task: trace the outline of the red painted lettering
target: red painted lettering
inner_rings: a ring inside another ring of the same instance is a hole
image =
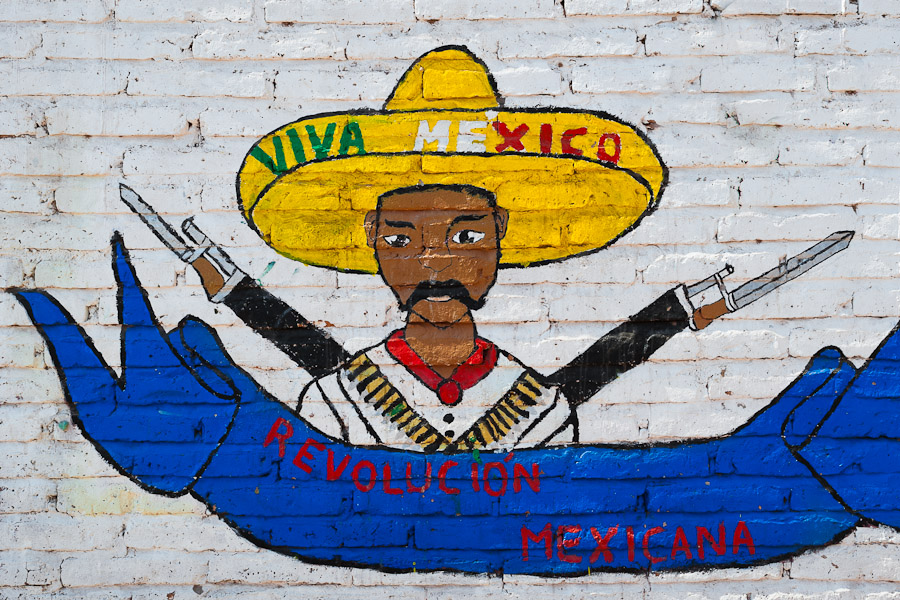
[[[577,533],[581,531],[581,526],[558,526],[556,534],[557,557],[561,560],[570,563],[581,563],[582,557],[575,555],[571,555],[565,552],[565,548],[573,548],[578,546],[581,539],[580,537],[572,538],[565,538],[565,533]]]
[[[391,472],[390,465],[386,462],[383,466],[383,490],[386,494],[391,495],[400,495],[404,492],[399,488],[390,488],[391,480]]]
[[[334,453],[330,448],[328,451],[326,467],[326,481],[333,481],[337,480],[349,464],[350,459],[350,455],[345,456],[338,465],[336,470],[334,466]]]
[[[549,560],[552,554],[552,526],[548,522],[543,529],[537,535],[530,531],[527,527],[523,526],[521,530],[522,542],[522,559],[527,562],[529,559],[529,551],[528,542],[531,541],[537,543],[544,542],[545,546],[545,556]]]
[[[590,531],[597,545],[595,549],[588,560],[592,564],[597,561],[602,553],[605,563],[609,563],[613,561],[613,553],[609,550],[608,545],[611,540],[617,533],[618,529],[618,525],[609,527],[605,535],[602,537],[595,527],[590,527]],[[633,541],[633,533],[632,535],[632,543]]]
[[[740,545],[746,545],[750,555],[755,555],[755,545],[753,539],[745,522],[743,521],[739,521],[734,532],[733,543],[733,554],[737,554],[739,549]]]
[[[703,560],[705,556],[704,539],[709,541],[717,555],[724,555],[726,551],[726,531],[724,521],[718,526],[719,541],[717,543],[710,533],[705,527],[697,526],[697,543],[698,559]]]
[[[493,126],[497,132],[504,138],[503,142],[495,147],[496,152],[501,152],[506,148],[511,147],[515,150],[520,151],[525,149],[521,139],[529,129],[528,124],[522,124],[515,128],[513,132],[509,131],[506,124],[502,122],[494,122]]]
[[[628,556],[628,562],[634,562],[635,558],[635,545],[634,532],[632,526],[626,526],[626,533]]]
[[[357,488],[362,492],[368,492],[372,490],[376,483],[376,469],[373,463],[367,460],[363,460],[357,463],[351,473],[352,479]],[[364,468],[369,471],[369,481],[364,486],[359,479],[360,471]]]
[[[653,564],[665,561],[667,557],[657,557],[652,555],[649,550],[649,541],[651,537],[665,531],[664,527],[654,527],[645,532],[642,542],[643,553],[646,558]]]
[[[551,153],[552,145],[552,138],[553,132],[551,124],[542,124],[540,128],[540,133],[539,137],[540,141],[540,153],[547,154]]]
[[[491,462],[485,464],[483,475],[484,490],[491,496],[496,497],[504,495],[508,484],[508,476],[506,468],[504,464],[500,462]],[[489,475],[493,471],[499,471],[499,479],[503,481],[498,491],[491,487]]]
[[[614,133],[602,134],[599,141],[597,155],[599,160],[616,164],[618,163],[621,153],[621,140],[619,135]],[[611,140],[613,143],[613,152],[609,153],[607,150],[607,141]]]
[[[263,447],[268,447],[276,438],[278,441],[278,447],[279,457],[284,457],[286,449],[286,440],[290,438],[293,434],[293,429],[290,423],[283,418],[278,418],[271,427],[264,441]],[[285,429],[285,433],[280,433],[278,430],[282,425]]]
[[[530,477],[523,464],[515,463],[513,469],[513,488],[515,493],[519,493],[522,488],[522,479],[524,478],[530,488],[536,493],[540,491],[539,466],[537,463],[531,463],[532,473]]]
[[[572,140],[576,137],[585,135],[587,132],[587,127],[581,127],[579,128],[566,130],[563,134],[561,139],[562,153],[579,156],[583,155],[583,151],[571,145]]]
[[[675,560],[677,552],[684,552],[686,559],[692,559],[692,553],[684,531],[682,527],[678,525],[676,532],[671,553],[671,558]]]
[[[478,467],[478,463],[472,463],[470,472],[471,476],[473,491],[478,492],[480,491],[479,476]]]
[[[296,466],[308,474],[312,471],[311,466],[302,461],[305,459],[311,460],[314,458],[308,450],[310,446],[311,446],[320,451],[325,451],[325,446],[312,438],[308,438],[298,451],[292,462]]]
[[[425,481],[423,487],[417,487],[412,484],[412,477],[411,473],[412,465],[408,461],[406,468],[406,477],[407,493],[423,493],[429,489],[431,484],[432,470],[431,464],[428,462],[425,463]]]
[[[450,495],[455,495],[460,493],[460,489],[453,487],[447,487],[445,481],[448,471],[453,467],[458,465],[458,463],[451,460],[444,463],[440,468],[438,474],[438,479],[439,489],[443,492]]]

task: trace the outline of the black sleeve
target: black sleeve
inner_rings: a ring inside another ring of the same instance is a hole
[[[250,327],[260,335],[274,344],[314,377],[319,377],[331,371],[349,357],[342,347],[322,330],[311,323],[287,304],[255,283],[251,278],[245,276],[224,299],[224,304],[230,308]]]
[[[559,386],[569,403],[576,406],[590,399],[603,387],[623,373],[646,360],[670,339],[689,325],[689,316],[676,295],[674,290],[670,290],[625,322],[601,338],[569,364],[549,376],[549,383]]]

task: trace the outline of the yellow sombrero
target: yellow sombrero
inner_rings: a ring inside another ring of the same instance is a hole
[[[308,264],[346,271],[376,273],[378,268],[372,251],[366,244],[363,220],[385,191],[420,184],[473,185],[495,192],[498,204],[509,211],[508,231],[502,242],[501,266],[529,266],[601,249],[634,227],[657,203],[667,178],[667,170],[652,144],[633,127],[609,115],[590,111],[548,108],[505,110],[486,66],[463,47],[442,47],[423,55],[404,74],[382,110],[313,115],[282,127],[259,140],[245,157],[237,179],[237,193],[246,218],[268,244],[285,256]]]

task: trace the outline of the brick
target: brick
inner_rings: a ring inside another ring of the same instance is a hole
[[[56,406],[43,406],[36,404],[2,404],[0,408],[0,441],[29,441],[38,439],[42,437],[45,429],[52,423],[52,418],[57,412]]]
[[[225,69],[212,67],[192,67],[180,69],[148,67],[143,69],[131,69],[128,78],[127,91],[129,95],[144,96],[231,97],[246,98],[259,98],[269,95],[268,75],[264,70]]]
[[[145,175],[153,173],[168,174],[190,174],[235,173],[248,149],[245,143],[216,145],[211,144],[198,148],[177,148],[167,149],[160,144],[150,144],[138,146],[127,151],[124,156],[123,171],[126,175]]]
[[[355,583],[351,570],[334,567],[305,565],[290,557],[264,552],[217,552],[210,556],[208,580],[211,583],[271,584],[279,583],[329,585],[350,585]]]
[[[93,61],[56,61],[40,66],[22,66],[14,62],[0,62],[0,89],[4,89],[4,94],[10,96],[79,95],[113,95],[124,91],[126,82],[125,74],[107,64]]]
[[[34,513],[19,515],[0,515],[0,548],[7,549],[59,550],[74,551],[111,548],[121,545],[121,538],[120,534],[121,522],[111,517],[86,519],[51,513]]]
[[[193,39],[192,54],[197,59],[232,59],[236,58],[268,60],[287,59],[343,59],[346,42],[342,40],[339,30],[332,27],[318,26],[281,27],[273,26],[266,31],[251,35],[242,30],[231,30],[219,31],[212,29],[202,32]]]
[[[594,424],[579,438],[584,443],[644,443],[648,442],[647,428],[649,409],[649,404],[606,405],[591,403],[586,403],[578,408],[579,422],[590,423]],[[614,381],[609,387],[618,384]]]
[[[693,58],[680,58],[666,59],[654,58],[606,58],[602,62],[577,65],[572,69],[572,90],[577,93],[605,94],[611,92],[681,92],[699,89],[701,67],[703,63]]]
[[[805,91],[811,89],[815,82],[815,69],[814,65],[795,60],[786,62],[782,57],[763,56],[750,58],[723,59],[720,64],[702,68],[700,88],[705,92],[738,92],[782,90],[791,91]]]
[[[563,93],[563,83],[560,73],[546,68],[530,66],[519,66],[496,70],[493,74],[499,88],[505,96],[526,96],[542,94],[549,95],[559,95]]]
[[[847,206],[857,204],[896,204],[898,180],[884,177],[881,173],[867,171],[847,173],[843,170],[816,169],[811,172],[804,169],[784,169],[783,172],[756,177],[746,177],[740,185],[742,207],[750,208],[770,206],[799,207],[817,205]]]
[[[546,21],[537,31],[530,27],[523,31],[510,31],[510,35],[500,37],[498,56],[502,60],[514,58],[540,58],[544,59],[556,56],[567,57],[578,57],[635,55],[638,51],[638,37],[635,30],[627,28],[615,28],[597,29],[593,20],[573,19],[570,26],[562,27],[557,21]]]
[[[4,477],[14,478],[38,476],[56,479],[91,475],[98,476],[107,476],[116,475],[114,471],[89,443],[83,441],[76,443],[64,444],[39,441],[27,443],[13,442],[0,442],[0,449],[11,454],[3,454],[8,457],[4,463]],[[0,536],[0,540],[6,539]]]
[[[482,59],[496,54],[501,32],[493,28],[472,28],[467,21],[453,20],[437,20],[435,21],[418,21],[400,26],[379,27],[375,26],[362,26],[354,27],[354,34],[346,40],[346,56],[350,59],[404,59],[402,63],[397,65],[398,78],[409,65],[409,62],[442,44],[453,44],[464,45]],[[532,28],[536,33],[542,30],[551,21],[543,20],[522,20],[519,25]]]
[[[900,143],[884,140],[877,140],[870,143],[866,144],[864,152],[865,164],[869,166],[878,167],[887,167],[900,168]]]
[[[855,317],[878,317],[890,319],[893,325],[896,321],[896,308],[900,301],[900,288],[895,280],[874,283],[870,283],[863,289],[856,292],[853,298],[853,309]]]
[[[154,105],[145,101],[137,100],[122,106],[106,106],[92,102],[65,102],[50,109],[45,113],[47,130],[52,135],[133,136],[172,136],[186,134],[189,126],[188,119],[183,110]]]
[[[855,11],[848,8],[842,0],[713,0],[712,7],[721,8],[723,16],[751,15],[792,14],[832,15],[840,15]]]
[[[717,239],[724,242],[768,240],[817,241],[834,231],[853,229],[857,219],[856,213],[849,207],[838,208],[833,208],[826,212],[799,215],[794,211],[776,211],[765,213],[753,213],[749,212],[724,218],[718,230]]]
[[[701,55],[705,56],[751,54],[778,53],[790,51],[791,47],[789,36],[784,35],[784,23],[773,19],[743,19],[739,20],[719,19],[703,19],[655,24],[641,31],[647,36],[644,42],[647,54],[653,56]],[[785,63],[790,60],[785,56]]]
[[[668,167],[733,166],[762,166],[776,162],[778,155],[778,144],[777,135],[766,128],[743,127],[739,128],[724,128],[696,125],[683,125],[676,127],[663,128],[654,132],[653,139],[663,156],[667,157]]]
[[[131,513],[154,515],[203,514],[205,507],[189,496],[171,498],[150,494],[138,488],[136,484],[121,478],[84,478],[60,480],[55,487],[56,509],[60,512],[72,515],[121,515]]]
[[[111,9],[104,0],[81,0],[77,2],[60,2],[53,0],[10,0],[4,4],[5,9],[0,17],[0,21],[22,22],[35,21],[100,23],[107,20],[111,13]]]
[[[116,20],[126,22],[190,22],[194,21],[209,22],[227,21],[236,22],[248,22],[252,16],[253,8],[251,0],[224,0],[211,4],[198,0],[187,0],[174,3],[151,2],[146,0],[117,0],[116,7]]]
[[[215,517],[182,514],[178,515],[132,515],[127,518],[124,534],[124,541],[127,547],[140,550],[174,550],[194,553],[204,551],[256,551],[251,543],[234,533],[226,524]]]
[[[193,554],[159,551],[140,551],[125,557],[111,557],[90,553],[69,557],[62,562],[61,577],[64,586],[78,586],[154,584],[165,584],[170,585],[203,583],[208,567],[208,557],[204,554]]]
[[[840,61],[837,66],[827,69],[826,73],[828,89],[832,91],[868,92],[875,91],[881,91],[892,92],[900,90],[900,68],[895,56],[873,56],[864,58],[851,57]]]
[[[892,0],[859,0],[858,8],[860,15],[872,15],[876,16],[887,15],[900,15],[900,7]]]
[[[23,586],[26,584],[27,572],[25,556],[25,552],[9,551],[0,551],[0,586]]]
[[[862,21],[850,23],[846,27],[801,32],[797,34],[797,49],[798,55],[810,54],[821,54],[825,55],[842,54],[864,55],[884,53],[897,53],[900,49],[900,35],[895,28],[887,24],[883,25],[873,24]]]
[[[200,115],[200,124],[204,135],[214,137],[226,136],[247,138],[247,144],[248,150],[255,141],[267,133],[295,120],[301,116],[296,109],[274,109],[269,107],[267,102],[263,102],[251,100],[241,100],[241,105],[230,105],[206,109]],[[315,114],[315,110],[309,114]]]
[[[779,93],[748,100],[740,100],[733,103],[731,107],[738,121],[743,125],[757,124],[822,129],[870,128],[881,129],[897,129],[897,124],[894,116],[900,108],[900,101],[896,94],[884,93],[871,93],[864,96],[841,94],[826,98],[820,98],[811,96],[799,97],[795,94]]]
[[[2,177],[0,181],[0,192],[5,200],[4,207],[8,212],[44,214],[49,212],[48,204],[52,200],[53,192],[35,181],[34,179],[26,177]]]
[[[391,0],[376,2],[369,0],[338,0],[334,2],[323,3],[307,0],[300,2],[287,2],[283,0],[276,0],[265,3],[265,17],[267,22],[282,23],[286,22],[341,23],[397,23],[415,21],[414,4],[413,0]]]
[[[42,37],[39,29],[17,25],[11,26],[3,24],[0,28],[0,36],[5,42],[0,50],[0,59],[21,59],[30,56],[42,44]]]
[[[0,175],[12,175],[35,176],[39,175],[58,176],[74,175],[79,176],[104,175],[111,173],[115,169],[120,157],[113,155],[116,151],[116,143],[99,144],[89,138],[57,138],[43,137],[38,139],[20,138],[0,138]]]
[[[867,560],[859,560],[856,548],[836,546],[822,551],[819,555],[802,557],[794,560],[791,569],[791,578],[835,581],[848,580],[856,582],[869,581],[883,581],[896,582],[900,580],[898,560],[895,555],[896,549],[888,546],[872,546],[866,548]]]
[[[870,239],[887,240],[893,241],[900,238],[900,213],[896,209],[896,204],[893,206],[863,206],[857,209],[860,219],[862,227],[860,233],[865,237]]]
[[[276,89],[276,97],[280,99],[293,98],[309,98],[335,100],[375,100],[383,102],[390,94],[396,84],[399,75],[383,70],[359,69],[334,71],[334,69],[293,69],[278,74],[275,79]]]
[[[703,6],[702,0],[632,0],[628,1],[622,0],[567,0],[566,5],[566,16],[581,15],[604,16],[630,15],[685,14],[694,14],[702,12]]]
[[[8,368],[4,368],[4,378],[0,380],[0,394],[6,401],[23,403],[28,402],[54,404],[61,404],[63,400],[58,377],[54,372],[47,370],[39,370],[28,368]],[[30,321],[21,305],[9,295],[4,302],[17,309],[17,314],[22,316],[22,323],[6,322],[17,325],[29,325]]]
[[[791,356],[810,358],[827,343],[840,348],[843,353],[850,358],[863,359],[867,358],[886,335],[894,324],[892,319],[862,318],[855,315],[851,318],[836,320],[826,327],[814,320],[811,325],[800,325],[790,334],[789,351]]]
[[[54,508],[57,491],[57,482],[43,479],[1,479],[0,484],[0,510],[3,514],[18,513],[34,513]]]
[[[427,20],[450,19],[475,19],[479,20],[552,18],[558,16],[562,16],[562,9],[551,0],[512,0],[500,3],[487,0],[415,0],[415,15],[417,19]]]
[[[189,56],[189,49],[195,33],[192,28],[165,26],[128,25],[115,29],[99,29],[94,26],[48,30],[42,34],[41,54],[47,58],[60,59],[107,59],[134,60],[163,59],[176,60]]]
[[[674,208],[680,208],[704,206],[737,206],[738,200],[738,184],[727,179],[718,179],[714,177],[705,178],[694,181],[680,181],[669,184],[664,192],[666,206]]]
[[[783,165],[846,165],[861,162],[862,154],[867,141],[863,138],[836,132],[817,131],[815,132],[806,132],[802,135],[784,135],[780,143],[778,162]]]

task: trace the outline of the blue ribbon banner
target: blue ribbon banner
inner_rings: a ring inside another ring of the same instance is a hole
[[[118,281],[122,340],[122,374],[112,371],[74,320],[48,293],[21,290],[16,294],[48,343],[76,421],[86,437],[121,472],[151,492],[172,496],[190,494],[253,543],[312,562],[376,568],[389,571],[434,570],[574,575],[595,571],[678,570],[747,565],[777,560],[839,540],[859,524],[900,525],[900,442],[900,337],[894,329],[863,368],[857,369],[834,348],[821,350],[792,384],[741,428],[723,438],[642,446],[571,446],[500,453],[430,454],[342,444],[315,430],[259,386],[227,356],[213,330],[191,317],[167,334],[159,326],[120,239],[114,241],[113,267]]]

